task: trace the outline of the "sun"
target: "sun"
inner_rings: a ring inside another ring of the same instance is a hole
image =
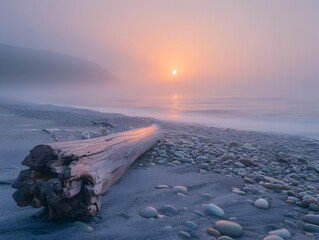
[[[173,76],[177,75],[177,70],[176,69],[172,69],[171,72],[171,73]]]

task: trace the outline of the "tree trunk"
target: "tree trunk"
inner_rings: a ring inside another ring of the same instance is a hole
[[[43,206],[45,208],[39,213],[39,217],[49,220],[64,218],[80,219],[95,216],[101,207],[101,195],[122,176],[136,159],[155,144],[161,138],[161,133],[156,124],[152,126],[92,139],[39,145],[33,148],[21,164],[28,166],[29,169],[21,171],[17,179],[12,186],[18,190],[12,195],[18,205],[22,207],[30,205],[36,208]]]

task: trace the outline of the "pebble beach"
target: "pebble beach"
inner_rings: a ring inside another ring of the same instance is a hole
[[[104,113],[88,110],[48,105],[0,103],[0,192],[0,239],[155,239],[216,239],[220,240],[243,239],[279,240],[284,239],[319,239],[319,141],[307,137],[210,127],[196,124],[168,122],[151,118],[131,117],[114,113]],[[90,220],[61,223],[44,222],[32,217],[39,209],[17,207],[12,197],[14,190],[10,185],[24,167],[20,164],[31,148],[40,143],[66,141],[92,138],[146,126],[157,123],[163,131],[163,137],[159,143],[139,158],[130,169],[102,198],[102,209],[98,216]]]

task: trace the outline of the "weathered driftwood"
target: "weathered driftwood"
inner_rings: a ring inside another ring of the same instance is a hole
[[[40,212],[39,217],[49,220],[63,218],[84,218],[96,215],[101,207],[100,199],[102,194],[113,184],[119,179],[136,159],[155,144],[159,139],[161,135],[159,128],[155,125],[152,126],[92,139],[39,145],[33,148],[22,163],[30,168],[22,171],[12,186],[18,190],[12,195],[18,205],[22,207],[30,205],[36,208],[43,206],[45,208]]]

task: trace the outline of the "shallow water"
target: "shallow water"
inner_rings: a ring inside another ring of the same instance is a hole
[[[140,116],[151,117],[173,121],[192,122],[203,124],[211,126],[250,130],[274,132],[301,135],[319,139],[319,105],[318,101],[299,99],[269,98],[223,98],[203,99],[181,98],[175,96],[171,98],[143,101],[113,101],[104,106],[96,107],[80,106],[105,112],[117,112],[132,116]]]

